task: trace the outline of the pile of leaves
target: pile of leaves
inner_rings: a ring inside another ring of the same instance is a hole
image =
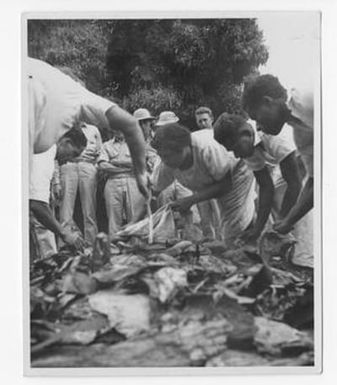
[[[313,322],[313,296],[312,271],[301,269],[301,274],[289,261],[288,256],[291,243],[281,238],[276,243],[274,235],[265,237],[260,250],[243,246],[228,250],[223,242],[216,241],[205,243],[188,240],[175,240],[149,245],[142,240],[117,241],[112,255],[105,235],[99,234],[94,248],[79,252],[68,248],[48,259],[36,261],[31,267],[31,362],[33,367],[92,367],[215,366],[285,366],[314,365],[312,329]]]

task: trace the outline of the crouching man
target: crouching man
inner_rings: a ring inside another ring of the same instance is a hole
[[[55,162],[55,157],[60,162],[68,161],[80,155],[87,143],[87,139],[81,130],[77,129],[72,129],[65,134],[59,141],[57,146],[53,145],[50,149],[40,154],[33,155],[32,168],[30,172],[30,185],[29,208],[31,213],[37,222],[44,227],[44,239],[48,238],[48,242],[56,253],[56,245],[55,240],[51,233],[45,231],[48,230],[61,238],[64,242],[77,248],[81,248],[85,245],[82,237],[78,232],[74,232],[68,227],[63,227],[56,219],[49,205],[51,179],[53,175]],[[39,234],[36,239],[39,241]]]

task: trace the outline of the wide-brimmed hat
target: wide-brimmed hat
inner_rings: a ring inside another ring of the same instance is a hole
[[[158,121],[154,124],[157,126],[162,126],[168,124],[175,123],[179,121],[179,119],[174,112],[170,111],[164,111],[160,113]]]
[[[140,108],[135,111],[134,111],[133,115],[138,121],[143,120],[155,120],[155,117],[151,116],[150,112],[146,109],[144,108]]]

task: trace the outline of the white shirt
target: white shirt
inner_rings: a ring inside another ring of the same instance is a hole
[[[294,88],[289,91],[289,98],[288,105],[291,111],[292,115],[298,119],[298,121],[289,123],[294,129],[294,139],[297,147],[301,155],[307,170],[309,176],[313,176],[313,132],[314,110],[314,104],[313,93],[308,90],[301,90]]]
[[[171,184],[175,179],[187,188],[193,191],[198,191],[221,180],[230,172],[232,177],[232,189],[217,200],[221,214],[221,220],[229,225],[238,226],[243,229],[247,227],[253,219],[254,211],[254,177],[242,160],[235,158],[233,154],[227,150],[213,139],[213,130],[205,129],[191,133],[193,157],[193,165],[187,170],[172,169],[161,162],[155,169],[153,173],[154,190],[161,191]]]
[[[87,145],[86,147],[78,158],[84,161],[86,161],[95,162],[98,156],[102,146],[102,140],[101,135],[97,127],[93,125],[86,124],[82,127],[81,128],[82,130],[87,139]]]
[[[48,151],[38,154],[34,154],[32,158],[32,166],[30,172],[29,199],[41,201],[49,204],[50,194],[50,186],[54,171],[56,151],[57,147],[54,144]]]
[[[278,165],[289,155],[297,149],[292,136],[292,128],[286,124],[283,128],[279,135],[269,135],[259,131],[254,130],[254,152],[252,156],[244,159],[245,162],[251,170],[256,171],[263,169],[266,165],[270,167],[274,167]]]
[[[285,125],[279,135],[270,135],[266,134],[261,131],[256,131],[255,122],[249,121],[249,123],[254,127],[254,152],[252,156],[244,159],[244,161],[252,171],[257,171],[262,170],[266,165],[269,170],[275,186],[276,187],[284,183],[281,171],[279,165],[284,159],[296,150],[296,146],[294,142],[292,131],[292,127],[288,125]]]
[[[31,139],[34,144],[34,152],[40,152],[46,150],[71,128],[77,119],[104,129],[109,126],[105,113],[111,107],[116,104],[90,92],[81,85],[59,70],[44,62],[36,59],[28,58],[28,76],[29,126]]]

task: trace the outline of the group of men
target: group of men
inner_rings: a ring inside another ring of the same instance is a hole
[[[192,133],[179,123],[179,119],[173,111],[163,111],[157,120],[145,108],[140,108],[131,115],[112,102],[89,92],[78,82],[46,63],[28,58],[28,70],[30,155],[30,207],[37,239],[45,256],[56,251],[55,234],[62,242],[81,247],[86,243],[92,245],[97,234],[96,197],[98,174],[105,175],[104,197],[109,224],[109,234],[111,239],[125,223],[138,221],[144,215],[146,202],[154,195],[160,205],[171,202],[171,207],[184,215],[192,214],[194,222],[199,222],[205,238],[226,240],[227,244],[240,237],[247,242],[256,242],[272,221],[274,230],[284,234],[293,231],[301,246],[299,252],[312,255],[312,218],[309,212],[313,206],[313,93],[296,90],[287,91],[273,75],[260,75],[246,84],[242,98],[242,105],[249,117],[224,113],[215,121],[211,110],[206,107],[197,108],[195,115],[198,131]],[[76,194],[80,195],[84,226],[84,235],[79,232],[73,221]],[[56,218],[50,207],[50,192],[59,200],[59,219]],[[101,131],[109,133],[109,140],[102,144]]]

